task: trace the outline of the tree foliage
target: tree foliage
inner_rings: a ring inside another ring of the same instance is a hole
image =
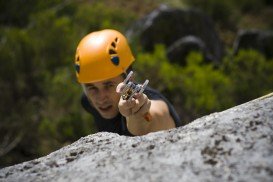
[[[12,9],[6,10],[6,14],[1,14],[1,22],[0,57],[2,65],[0,68],[0,80],[1,96],[0,112],[1,118],[0,129],[1,133],[0,160],[1,164],[7,165],[24,161],[46,154],[95,131],[92,117],[84,112],[80,105],[81,88],[76,82],[73,65],[74,59],[75,48],[81,38],[86,34],[97,29],[108,28],[113,28],[120,29],[131,21],[133,14],[128,11],[115,8],[109,8],[101,2],[87,3],[82,2],[83,4],[70,1],[40,1],[33,3],[32,11],[28,11],[29,5],[22,4],[23,23],[17,21],[18,17],[14,14],[18,10],[17,6]],[[6,2],[5,6],[8,7],[15,5],[17,1]],[[12,15],[8,21],[4,21],[5,17]]]

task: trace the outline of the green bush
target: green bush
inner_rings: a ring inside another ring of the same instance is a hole
[[[139,52],[137,55],[135,63],[133,67],[134,67],[138,76],[137,78],[141,81],[145,81],[143,80],[148,79],[150,80],[149,85],[156,88],[162,92],[164,92],[168,90],[175,90],[177,87],[177,74],[178,76],[181,69],[175,65],[172,65],[168,60],[165,55],[165,49],[163,45],[156,45],[153,53],[147,53]]]
[[[236,99],[236,104],[240,104],[256,98],[266,94],[273,91],[273,61],[267,60],[265,58],[262,54],[254,50],[240,50],[237,56],[231,57],[226,57],[226,58],[222,66],[222,68],[227,75],[231,78],[234,89],[234,93],[233,97]]]
[[[233,88],[232,87],[230,78],[228,77],[219,70],[214,68],[213,64],[204,64],[203,56],[199,53],[192,52],[188,57],[187,62],[187,66],[183,69],[182,73],[184,82],[182,87],[185,97],[184,106],[187,112],[191,113],[192,117],[196,118],[209,113],[223,110],[230,107],[234,104],[233,98],[228,96],[232,95]]]
[[[224,59],[224,61],[220,68],[216,68],[211,64],[205,63],[201,54],[192,52],[187,59],[187,65],[183,67],[169,63],[165,55],[165,50],[163,46],[156,46],[154,53],[138,53],[135,68],[141,81],[145,80],[146,78],[150,80],[150,85],[163,93],[174,105],[184,123],[187,123],[198,117],[214,112],[224,110],[231,107],[251,100],[269,93],[273,91],[273,60],[266,60],[264,56],[258,52],[253,50],[243,50],[236,56],[227,55]]]
[[[202,55],[198,53],[191,53],[187,60],[187,66],[183,67],[176,65],[172,65],[167,59],[165,55],[165,50],[163,46],[156,46],[154,53],[139,53],[137,57],[136,66],[137,73],[140,75],[142,80],[146,78],[150,79],[150,85],[155,88],[160,90],[174,104],[176,109],[184,123],[185,124],[200,116],[225,109],[234,105],[234,100],[226,95],[232,95],[232,91],[231,82],[229,78],[219,70],[214,69],[212,64],[205,64]]]

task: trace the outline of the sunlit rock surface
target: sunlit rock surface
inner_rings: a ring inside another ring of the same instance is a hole
[[[118,181],[192,181],[273,181],[273,93],[263,97],[227,110],[222,112],[212,114],[198,119],[186,126],[171,130],[153,133],[139,137],[127,137],[109,133],[99,133],[87,136],[70,145],[39,159],[33,160],[9,167],[4,168],[0,170],[0,181]]]

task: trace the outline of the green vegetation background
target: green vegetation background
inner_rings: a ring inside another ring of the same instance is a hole
[[[273,91],[273,61],[264,57],[261,53],[253,50],[241,50],[237,56],[232,56],[232,44],[239,29],[244,28],[257,28],[265,30],[272,30],[273,24],[269,17],[273,15],[272,4],[271,0],[232,0],[228,1],[208,0],[150,0],[126,1],[96,0],[92,1],[82,0],[49,0],[45,1],[27,0],[0,1],[0,58],[1,62],[0,71],[0,168],[45,155],[82,137],[95,132],[92,116],[84,112],[80,104],[81,88],[76,82],[73,65],[75,49],[81,38],[89,32],[106,28],[114,28],[124,33],[132,23],[163,3],[182,8],[192,7],[201,9],[213,19],[216,29],[225,45],[226,53],[221,65],[205,64],[201,55],[193,52],[189,55],[187,60],[188,64],[184,67],[170,63],[166,57],[164,46],[158,45],[153,53],[144,52],[139,45],[132,45],[136,58],[135,68],[138,74],[138,80],[150,79],[150,85],[162,91],[174,104],[185,124],[201,116],[226,109],[266,94]]]

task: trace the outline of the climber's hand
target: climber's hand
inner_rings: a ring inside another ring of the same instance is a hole
[[[141,93],[142,94],[136,93],[135,93],[131,99],[127,100],[125,100],[121,97],[119,101],[118,107],[120,112],[123,116],[128,117],[134,116],[135,117],[139,117],[143,118],[144,115],[149,112],[149,110],[151,106],[151,102],[145,94]],[[120,83],[117,87],[116,92],[122,94],[122,91],[125,86],[125,84],[124,83]]]

